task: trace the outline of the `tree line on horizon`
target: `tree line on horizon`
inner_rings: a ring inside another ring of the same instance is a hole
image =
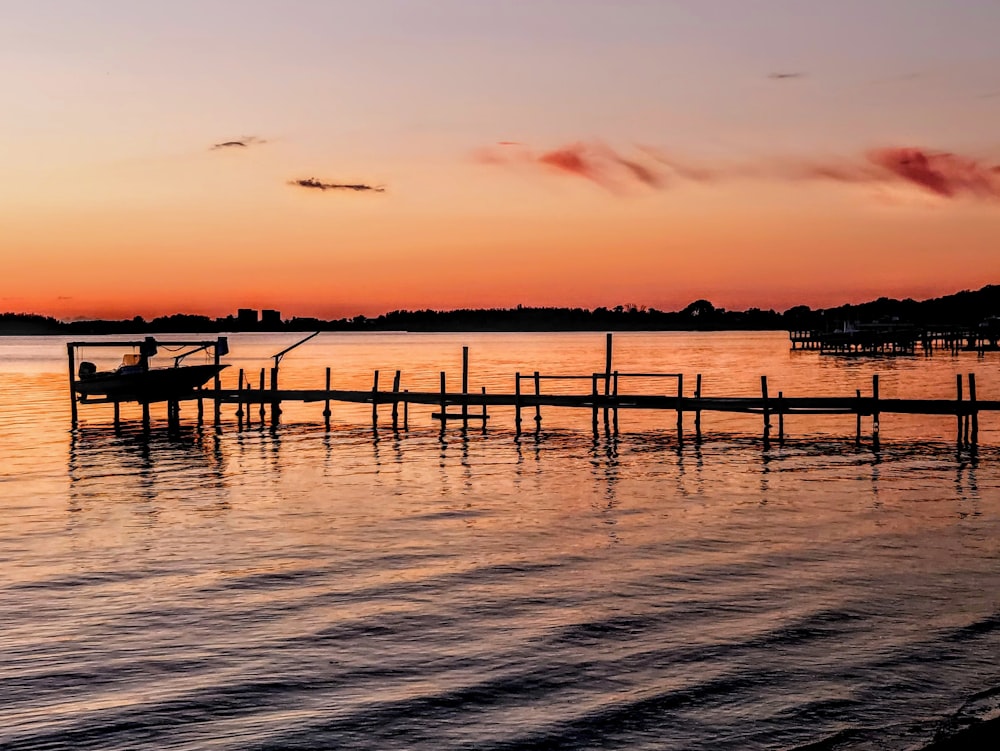
[[[882,297],[868,302],[821,309],[800,305],[781,312],[753,307],[742,311],[729,311],[700,298],[681,310],[670,312],[630,304],[612,307],[576,308],[518,306],[514,308],[435,310],[397,310],[371,318],[363,316],[330,320],[299,316],[274,324],[241,325],[234,316],[219,318],[179,313],[146,320],[140,316],[122,320],[85,320],[63,321],[47,316],[23,313],[0,313],[0,335],[83,334],[207,333],[253,331],[507,331],[669,330],[700,331],[725,330],[833,330],[846,322],[859,323],[889,322],[925,326],[973,326],[1000,315],[1000,285],[989,285],[975,291],[966,290],[951,295],[920,301]]]

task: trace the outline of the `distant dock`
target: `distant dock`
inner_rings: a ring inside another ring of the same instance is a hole
[[[840,330],[826,331],[798,329],[788,331],[792,350],[809,350],[828,355],[859,356],[916,355],[919,349],[921,354],[929,355],[938,350],[954,353],[965,351],[983,352],[1000,350],[1000,329],[996,326],[975,327],[937,326],[923,327],[895,324],[862,324]]]
[[[693,415],[694,440],[702,440],[702,415],[713,413],[743,413],[758,417],[764,446],[786,440],[785,418],[800,415],[854,415],[854,441],[861,446],[863,417],[870,419],[870,443],[877,449],[880,438],[880,417],[885,414],[955,416],[958,448],[974,448],[978,445],[979,413],[1000,411],[999,400],[979,400],[974,373],[956,376],[955,399],[884,399],[879,396],[879,375],[872,376],[871,393],[842,396],[787,396],[769,392],[767,376],[760,376],[760,395],[749,397],[706,396],[702,392],[702,375],[686,380],[695,387],[687,394],[683,373],[628,373],[612,369],[613,335],[607,334],[604,370],[580,375],[547,375],[538,371],[514,373],[511,392],[491,393],[469,390],[469,348],[463,347],[461,388],[449,390],[447,374],[441,370],[439,391],[412,391],[402,388],[402,371],[393,372],[391,386],[380,388],[380,371],[374,370],[371,389],[349,390],[331,388],[331,369],[327,367],[323,389],[284,389],[279,386],[280,357],[313,337],[315,333],[274,356],[274,367],[251,374],[239,369],[237,388],[223,388],[217,373],[211,386],[162,397],[92,399],[79,395],[74,355],[81,346],[150,347],[151,339],[140,342],[72,342],[67,345],[73,428],[77,426],[79,407],[111,403],[115,428],[120,428],[120,402],[138,402],[142,407],[143,428],[150,430],[150,404],[166,402],[168,425],[179,428],[182,403],[195,403],[197,426],[209,423],[221,430],[223,406],[233,406],[238,430],[255,425],[279,428],[283,403],[322,404],[322,411],[316,411],[328,431],[331,426],[331,405],[338,403],[371,405],[371,427],[389,426],[394,431],[408,431],[410,405],[438,407],[431,415],[444,433],[453,424],[467,431],[471,425],[486,431],[490,408],[513,408],[515,436],[542,430],[543,408],[569,408],[587,413],[595,436],[603,429],[617,435],[619,410],[651,410],[675,415],[677,442],[685,441],[685,415]],[[213,341],[159,342],[165,346],[213,349],[216,365],[227,348],[222,338]],[[618,389],[621,378],[666,386],[655,393],[623,393]],[[547,393],[544,386],[556,382],[578,382],[582,387],[578,393]],[[206,418],[206,403],[211,407],[212,415]]]

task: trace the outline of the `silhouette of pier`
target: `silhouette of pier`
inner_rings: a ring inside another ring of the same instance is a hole
[[[737,413],[757,416],[764,445],[786,440],[785,418],[800,415],[842,415],[855,417],[855,443],[862,444],[862,418],[870,419],[870,442],[875,449],[879,444],[881,415],[955,416],[958,447],[974,448],[978,445],[979,413],[1000,411],[1000,400],[978,400],[975,374],[957,375],[955,399],[880,398],[878,374],[872,376],[871,393],[842,396],[789,396],[769,392],[767,375],[761,375],[759,396],[706,396],[702,391],[702,375],[696,374],[692,391],[686,394],[683,373],[620,372],[612,366],[613,334],[607,334],[604,370],[576,375],[515,372],[510,393],[488,393],[485,387],[477,391],[469,389],[469,348],[463,346],[461,390],[449,390],[446,372],[440,371],[440,389],[417,392],[402,388],[402,371],[394,371],[391,388],[380,388],[380,371],[374,370],[371,389],[332,389],[331,369],[327,367],[323,389],[289,389],[278,386],[281,357],[313,337],[315,333],[274,356],[274,367],[251,374],[240,368],[236,388],[224,388],[217,373],[211,386],[162,397],[117,398],[113,395],[95,400],[77,395],[74,368],[74,349],[87,346],[149,347],[149,337],[143,342],[75,342],[68,344],[73,427],[77,426],[79,405],[113,403],[115,428],[120,426],[119,402],[130,401],[142,403],[144,429],[150,428],[149,404],[166,401],[169,425],[179,426],[181,402],[196,402],[198,426],[205,424],[204,402],[213,404],[212,425],[221,430],[224,405],[234,406],[238,430],[267,425],[276,430],[280,426],[283,403],[323,404],[320,414],[328,431],[331,427],[332,403],[371,405],[371,427],[385,426],[386,414],[392,431],[409,430],[411,404],[438,408],[430,416],[444,433],[452,423],[468,431],[470,424],[486,431],[490,408],[513,408],[515,436],[542,430],[543,408],[563,408],[589,412],[592,431],[618,432],[620,410],[648,410],[675,414],[677,441],[685,441],[685,415],[693,415],[694,440],[703,440],[702,419],[705,413]],[[215,363],[228,350],[222,337],[216,342],[159,342],[164,346],[188,346],[214,350]],[[620,390],[620,380],[649,382],[652,393],[631,393]],[[546,384],[581,383],[578,393],[553,393],[545,390]],[[534,425],[531,432],[525,429],[525,411]]]

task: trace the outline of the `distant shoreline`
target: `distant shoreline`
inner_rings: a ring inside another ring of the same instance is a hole
[[[881,298],[865,303],[814,310],[802,304],[781,312],[752,307],[742,311],[725,310],[701,298],[681,310],[670,312],[634,305],[591,308],[528,307],[448,310],[397,310],[371,318],[362,315],[333,320],[297,316],[283,321],[277,311],[264,311],[267,320],[257,321],[257,310],[241,310],[239,315],[220,318],[180,313],[146,320],[138,315],[130,319],[61,321],[52,317],[25,313],[0,313],[0,335],[132,335],[162,333],[222,333],[315,331],[500,332],[631,331],[743,331],[830,330],[846,322],[878,322],[933,326],[949,325],[971,327],[1000,319],[1000,286],[989,285],[979,289],[922,301]]]

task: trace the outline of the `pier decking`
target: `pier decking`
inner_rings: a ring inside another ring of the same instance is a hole
[[[694,439],[702,440],[702,416],[706,413],[740,413],[758,416],[764,445],[786,440],[785,417],[800,415],[854,415],[856,444],[862,443],[862,417],[871,419],[871,445],[879,447],[880,417],[885,414],[955,416],[958,447],[977,447],[980,413],[1000,411],[1000,400],[978,400],[974,373],[956,375],[956,399],[887,399],[879,397],[879,375],[873,375],[870,394],[863,395],[860,390],[849,396],[785,396],[784,392],[769,394],[767,376],[760,376],[760,396],[704,396],[701,375],[696,375],[693,393],[685,394],[683,373],[626,373],[612,369],[612,334],[607,335],[605,371],[579,375],[548,375],[537,372],[514,374],[513,391],[502,393],[470,392],[468,347],[464,347],[461,391],[448,390],[446,373],[441,371],[439,391],[412,391],[401,388],[401,371],[395,371],[390,389],[379,389],[379,371],[374,371],[372,389],[331,389],[331,370],[327,367],[325,386],[319,389],[288,389],[278,387],[280,357],[308,338],[274,356],[275,362],[268,380],[266,370],[261,368],[256,386],[251,383],[251,375],[239,370],[237,388],[223,388],[217,376],[212,387],[193,390],[183,396],[166,399],[169,424],[179,425],[181,402],[195,402],[199,426],[205,422],[204,402],[213,406],[212,424],[221,430],[223,405],[234,405],[238,429],[249,428],[256,421],[258,425],[280,426],[283,403],[323,404],[322,416],[326,429],[330,430],[332,403],[371,405],[371,426],[379,428],[380,407],[389,407],[392,430],[409,430],[409,407],[416,404],[439,408],[430,417],[439,422],[441,431],[456,423],[465,431],[471,423],[486,430],[490,407],[513,408],[515,435],[523,434],[525,409],[537,432],[541,429],[544,407],[589,411],[592,431],[618,431],[619,410],[651,410],[676,414],[677,441],[684,441],[684,415],[694,415]],[[115,427],[120,423],[119,400],[105,398],[94,400],[75,396],[74,351],[81,346],[141,346],[142,342],[75,342],[68,344],[73,427],[77,426],[78,406],[113,403]],[[655,393],[623,393],[618,388],[622,378],[641,379],[670,387]],[[215,362],[226,349],[223,339],[216,342],[159,342],[165,346],[194,346],[215,351]],[[542,385],[555,382],[579,382],[587,388],[578,393],[545,393]],[[142,402],[144,429],[150,429],[149,402]]]

